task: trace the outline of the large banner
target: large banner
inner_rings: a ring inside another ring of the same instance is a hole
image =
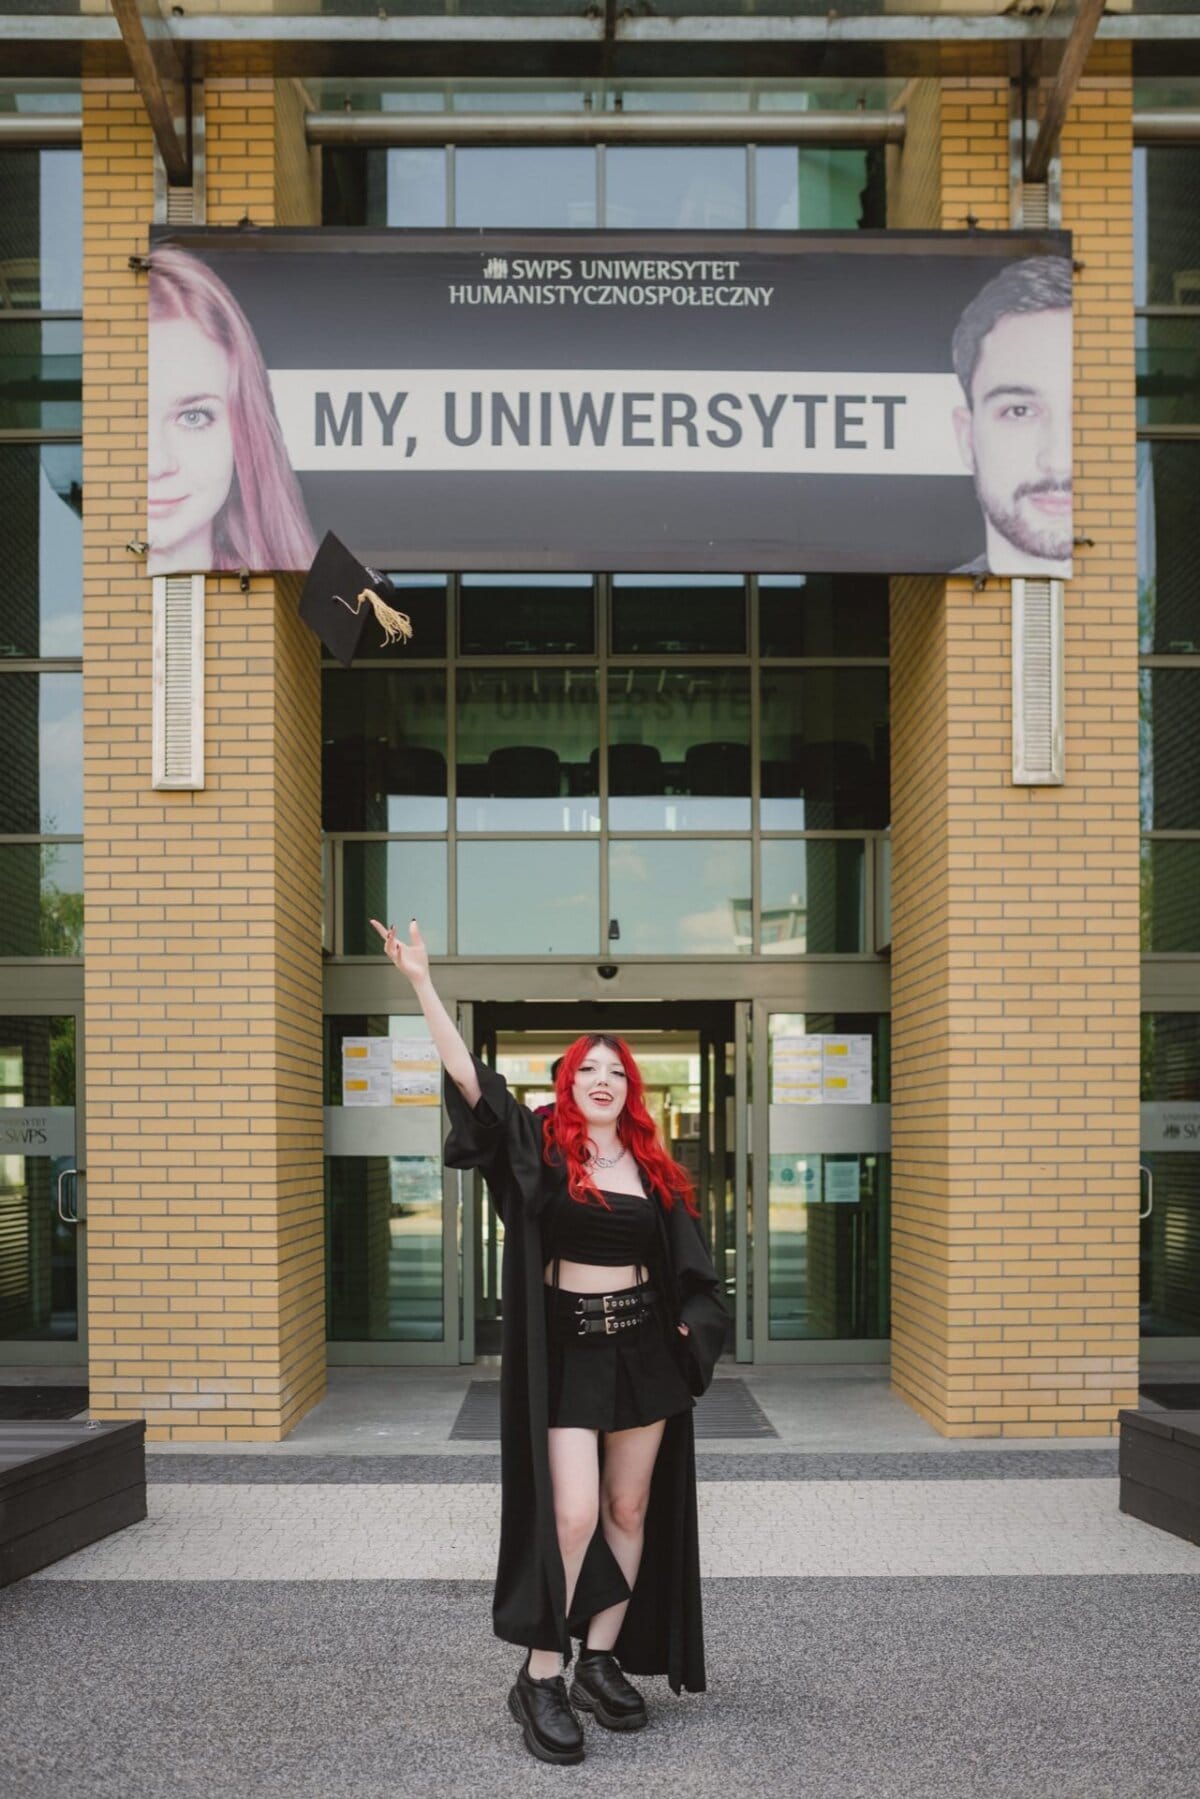
[[[329,528],[367,562],[390,570],[566,570],[1071,574],[1071,241],[1065,233],[507,233],[235,229],[153,233],[151,248],[148,538],[152,573],[305,568]]]

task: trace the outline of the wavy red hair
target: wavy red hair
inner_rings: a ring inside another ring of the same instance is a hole
[[[651,1188],[667,1211],[680,1199],[692,1217],[700,1215],[691,1178],[685,1169],[667,1154],[644,1100],[644,1084],[637,1064],[625,1041],[617,1037],[596,1033],[575,1039],[563,1056],[555,1084],[556,1107],[544,1120],[544,1160],[566,1163],[569,1195],[581,1204],[593,1199],[602,1206],[608,1206],[590,1176],[585,1152],[589,1127],[573,1096],[573,1083],[584,1058],[599,1044],[618,1055],[627,1076],[626,1102],[617,1123],[618,1140],[633,1153]]]

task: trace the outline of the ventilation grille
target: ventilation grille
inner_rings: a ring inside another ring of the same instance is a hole
[[[195,189],[191,186],[168,186],[165,195],[165,223],[175,225],[184,225],[196,222],[195,211]]]
[[[1033,230],[1050,229],[1050,188],[1047,182],[1023,182],[1020,187],[1018,224],[1023,228]]]
[[[154,788],[199,789],[204,785],[203,752],[203,629],[204,579],[200,576],[173,576],[155,579],[153,611],[154,642],[153,779]]]
[[[1058,581],[1026,579],[1012,582],[1013,626],[1013,780],[1019,784],[1061,784],[1063,780],[1063,585]]]

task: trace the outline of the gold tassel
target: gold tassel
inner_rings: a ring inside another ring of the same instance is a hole
[[[360,591],[354,606],[337,595],[340,602],[358,615],[364,604],[369,605],[384,633],[383,642],[385,646],[395,642],[412,640],[413,631],[409,617],[390,606],[370,588]]]

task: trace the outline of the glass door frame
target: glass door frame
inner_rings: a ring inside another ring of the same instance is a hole
[[[442,1338],[420,1340],[326,1339],[326,1363],[328,1367],[352,1366],[402,1366],[421,1367],[456,1366],[461,1359],[460,1330],[461,1281],[459,1264],[462,1204],[462,1175],[442,1165]],[[412,992],[403,976],[397,975],[386,994],[381,994],[379,980],[369,1004],[358,1003],[325,1008],[326,1014],[382,1014],[390,1018],[421,1017]],[[443,1101],[440,1107],[440,1134],[443,1142],[450,1125]],[[328,1155],[327,1144],[323,1152],[323,1164]],[[411,1115],[400,1114],[401,1124]]]
[[[772,1014],[821,1011],[887,1011],[887,1007],[851,1005],[840,995],[832,1006],[808,995],[798,1000],[785,990],[776,996],[756,998],[753,1005],[752,1062],[756,1077],[751,1109],[751,1160],[755,1178],[751,1187],[759,1196],[757,1227],[751,1234],[752,1290],[751,1320],[752,1360],[757,1364],[797,1364],[826,1365],[835,1363],[891,1366],[891,1338],[855,1339],[842,1338],[774,1339],[770,1337],[770,1305],[769,1175],[770,1161],[769,1019]]]
[[[86,1379],[89,1358],[87,1316],[86,1100],[84,1008],[81,967],[69,963],[58,969],[41,967],[31,972],[12,964],[0,966],[0,1017],[73,1017],[75,1026],[74,1165],[79,1172],[75,1184],[77,1285],[76,1290],[77,1334],[75,1340],[27,1340],[0,1338],[0,1367],[16,1368],[79,1369]]]

